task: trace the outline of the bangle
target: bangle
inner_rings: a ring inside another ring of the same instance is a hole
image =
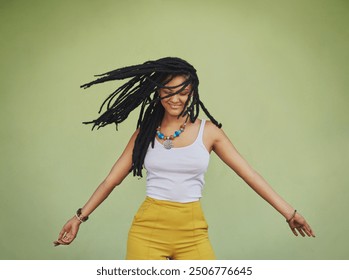
[[[294,210],[294,212],[292,216],[290,217],[292,218],[286,219],[287,224],[288,223],[295,217],[297,210]]]
[[[87,221],[89,217],[87,216],[80,217],[82,213],[81,214],[82,208],[79,208],[76,213],[75,215],[78,220],[82,223]]]
[[[75,213],[75,217],[82,223],[85,222],[76,214]]]

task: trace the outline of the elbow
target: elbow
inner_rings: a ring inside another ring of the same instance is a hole
[[[112,190],[117,186],[121,184],[125,178],[129,173],[130,172],[122,172],[124,171],[117,172],[113,172],[113,170],[112,170],[105,179],[103,183],[105,184],[107,188]]]
[[[114,190],[115,187],[121,184],[121,182],[122,181],[111,178],[107,177],[102,183],[102,184],[106,190],[107,189],[111,191],[110,192]]]

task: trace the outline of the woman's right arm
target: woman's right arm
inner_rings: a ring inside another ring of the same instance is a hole
[[[131,169],[132,165],[132,154],[135,140],[138,134],[138,129],[132,136],[130,140],[122,154],[115,163],[107,176],[101,183],[86,203],[81,210],[81,215],[78,217],[81,219],[88,216],[106,199],[116,186],[120,184],[129,173]],[[81,221],[74,215],[63,227],[59,234],[58,238],[54,243],[55,246],[62,245],[67,245],[71,243],[75,238],[77,234]]]

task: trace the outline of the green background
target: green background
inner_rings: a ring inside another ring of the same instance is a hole
[[[82,91],[78,86],[93,79],[93,75],[117,68],[167,56],[183,57],[198,69],[201,97],[213,116],[223,123],[223,129],[243,156],[282,196],[305,216],[318,236],[314,239],[294,237],[282,216],[259,197],[233,172],[212,154],[202,202],[210,228],[210,237],[218,259],[349,259],[349,235],[348,146],[349,2],[344,0],[250,1],[173,1],[169,0],[107,1],[1,1],[0,28],[1,35],[0,118],[1,124],[0,259],[123,259],[125,255],[127,234],[132,219],[145,194],[145,180],[129,176],[91,216],[89,221],[81,226],[78,237],[70,247],[56,247],[51,246],[65,222],[89,197],[108,172],[122,151],[135,127],[138,113],[134,113],[115,131],[114,125],[91,133],[91,127],[80,124],[96,117],[100,104],[119,83],[103,84]]]

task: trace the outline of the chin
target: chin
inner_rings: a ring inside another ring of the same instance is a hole
[[[166,110],[168,114],[175,116],[177,116],[182,112],[183,108],[173,109],[172,108],[167,110]]]

